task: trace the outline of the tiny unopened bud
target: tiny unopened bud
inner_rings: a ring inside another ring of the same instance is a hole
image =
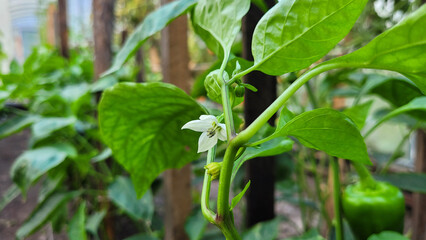
[[[207,171],[207,174],[210,175],[212,180],[219,178],[220,174],[220,171],[222,166],[222,162],[214,162],[210,163],[204,167]]]

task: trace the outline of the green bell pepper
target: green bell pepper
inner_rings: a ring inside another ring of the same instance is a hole
[[[371,179],[371,177],[367,177],[368,184],[361,177],[361,182],[348,186],[344,191],[342,198],[342,206],[344,215],[350,226],[354,234],[358,240],[366,240],[371,235],[387,230],[402,233],[404,226],[405,203],[403,194],[399,189],[392,185],[382,182],[377,182]]]

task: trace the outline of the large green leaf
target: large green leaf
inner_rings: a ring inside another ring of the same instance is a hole
[[[367,239],[370,240],[408,240],[410,239],[404,236],[399,233],[390,231],[385,231],[378,234],[374,234]]]
[[[111,67],[104,75],[110,74],[120,69],[123,64],[133,55],[146,40],[154,34],[162,29],[175,19],[186,12],[190,8],[198,1],[195,0],[176,0],[164,6],[149,14],[143,21],[135,30],[129,37],[126,41],[124,45],[117,54]]]
[[[35,115],[20,115],[11,118],[0,124],[0,139],[4,138],[20,131],[29,126],[35,122],[39,119],[39,116]]]
[[[154,211],[153,197],[151,191],[147,190],[141,199],[138,199],[133,184],[129,178],[122,176],[118,176],[115,180],[108,188],[108,196],[111,201],[124,211],[130,216],[136,220],[140,220],[151,221]]]
[[[232,178],[233,179],[238,171],[245,161],[255,158],[260,157],[272,156],[287,152],[291,150],[294,142],[290,139],[286,137],[282,136],[275,136],[270,140],[265,142],[259,145],[252,147],[248,147],[240,157],[234,162]],[[258,132],[250,141],[256,141],[267,137],[274,133],[275,128],[274,128],[267,124],[262,127]]]
[[[77,197],[81,192],[68,192],[66,193],[56,193],[52,195],[34,209],[30,216],[18,230],[16,234],[16,237],[18,240],[23,239],[27,236],[35,232],[39,229],[46,223],[47,223],[56,212],[60,208],[68,201],[73,198]]]
[[[278,233],[279,219],[277,218],[274,219],[269,221],[262,222],[257,224],[245,233],[243,235],[243,240],[273,240],[277,238],[279,231]]]
[[[286,1],[280,1],[262,17],[255,29],[252,44],[252,50],[256,69],[271,75],[280,75],[285,73],[299,70],[307,67],[321,58],[329,52],[350,30],[361,13],[367,1],[368,0],[336,0],[332,1],[312,0],[288,0]]]
[[[67,156],[76,156],[76,151],[72,145],[66,144],[57,144],[26,151],[22,154],[17,159],[12,166],[11,171],[11,176],[13,180],[20,188],[24,196],[26,191],[39,177],[47,172],[51,169],[57,166],[65,160]]]
[[[374,126],[369,129],[365,136],[367,136],[373,131],[381,124],[386,121],[398,115],[408,112],[417,111],[422,111],[423,113],[422,117],[423,116],[422,120],[425,121],[426,119],[424,113],[426,110],[426,96],[421,96],[423,97],[418,97],[414,99],[407,104],[392,111],[387,114],[376,122]]]
[[[425,39],[426,31],[426,5],[424,5],[407,17],[401,22],[377,37],[365,46],[350,54],[328,61],[327,63],[341,63],[345,66],[352,67],[382,69],[394,71],[401,73],[411,79],[423,93],[426,93],[426,37]]]
[[[200,134],[189,130],[181,130],[182,126],[191,120],[197,119],[205,112],[199,104],[180,89],[170,84],[160,83],[146,83],[142,84],[130,83],[121,83],[105,91],[101,100],[99,107],[100,129],[106,144],[111,148],[116,159],[130,173],[139,198],[146,192],[153,181],[160,173],[169,168],[179,168],[192,161],[197,159],[197,141]]]
[[[206,31],[221,45],[225,55],[230,53],[231,48],[235,38],[239,32],[241,27],[241,19],[246,14],[250,7],[250,0],[199,0],[194,10],[194,23]],[[206,34],[198,32],[202,36]],[[206,42],[209,44],[210,41]]]
[[[82,203],[75,214],[71,220],[69,224],[68,231],[68,236],[70,240],[86,240],[87,238],[85,227],[85,214],[86,204]]]
[[[401,189],[409,191],[421,193],[426,194],[426,174],[414,173],[402,173],[398,174],[391,174],[375,175],[374,178],[380,181],[384,181],[390,183],[395,186]]]
[[[364,140],[357,127],[352,120],[342,113],[332,109],[322,108],[303,113],[297,116],[287,123],[278,133],[285,136],[291,136],[295,137],[304,145],[308,147],[323,151],[332,156],[334,156],[371,165]]]

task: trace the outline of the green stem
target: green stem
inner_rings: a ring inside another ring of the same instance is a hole
[[[331,222],[330,217],[329,217],[325,208],[325,204],[324,197],[323,197],[320,184],[321,180],[317,170],[318,166],[318,165],[316,162],[315,158],[311,152],[310,156],[310,160],[313,167],[312,168],[312,174],[314,175],[314,179],[316,196],[318,200],[320,203],[320,212],[322,216],[326,222],[328,227],[332,226],[331,225]]]
[[[257,66],[254,65],[249,68],[233,76],[233,77],[225,84],[229,86],[231,85],[236,81],[239,79],[240,79],[245,75],[253,71]]]
[[[352,162],[352,164],[354,167],[360,178],[361,185],[366,188],[370,188],[374,189],[376,186],[376,182],[369,171],[362,163],[356,162]]]
[[[413,131],[417,129],[416,128],[412,128],[409,132],[409,133],[405,135],[398,145],[396,149],[393,153],[389,159],[386,163],[382,170],[379,172],[382,173],[382,174],[387,172],[390,166],[398,157],[401,150],[405,143],[406,142]]]
[[[308,189],[307,188],[304,176],[305,176],[304,171],[304,163],[302,155],[300,151],[296,160],[296,177],[297,183],[299,187],[298,193],[299,197],[299,201],[300,211],[302,222],[304,232],[308,229],[307,216],[307,211],[306,206],[303,201],[304,199],[304,189]]]
[[[340,205],[340,186],[339,169],[337,161],[338,161],[336,158],[332,158],[330,162],[331,162],[333,174],[333,201],[334,205],[335,221],[335,226],[336,240],[343,240],[343,236],[342,221]]]
[[[205,218],[211,223],[215,224],[215,213],[209,209],[209,201],[211,182],[211,176],[208,175],[207,170],[205,172],[202,191],[201,200],[201,206],[202,212]],[[213,148],[208,151],[206,165],[214,161],[215,158],[217,145],[216,144]]]
[[[305,85],[307,90],[308,96],[312,105],[312,106],[314,109],[318,107],[318,104],[315,96],[311,86],[308,81]]]

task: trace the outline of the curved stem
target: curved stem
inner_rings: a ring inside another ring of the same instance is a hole
[[[338,161],[336,158],[332,158],[330,162],[331,162],[333,174],[333,201],[334,205],[335,221],[335,226],[336,240],[343,240],[343,236],[342,221],[340,205],[340,186],[339,169],[337,161]]]
[[[211,223],[215,224],[215,213],[209,209],[209,201],[211,182],[211,176],[208,175],[207,170],[205,170],[203,185],[201,197],[201,206],[202,212],[205,218]],[[208,151],[206,165],[214,161],[215,158],[217,145],[216,144],[213,148]]]
[[[386,173],[393,162],[398,158],[399,154],[405,143],[408,139],[414,130],[416,130],[416,128],[412,128],[403,138],[400,142],[391,156],[383,168],[384,169],[381,169],[380,173]]]
[[[376,182],[369,171],[362,163],[356,162],[352,162],[352,164],[355,168],[355,169],[358,174],[360,178],[361,185],[366,188],[370,188],[374,189],[376,186]]]
[[[266,123],[283,105],[294,93],[308,81],[312,78],[320,74],[329,70],[338,68],[346,66],[342,63],[331,63],[329,64],[325,64],[319,65],[311,70],[306,72],[292,84],[271,104],[258,118],[236,137],[241,142],[245,143]]]

